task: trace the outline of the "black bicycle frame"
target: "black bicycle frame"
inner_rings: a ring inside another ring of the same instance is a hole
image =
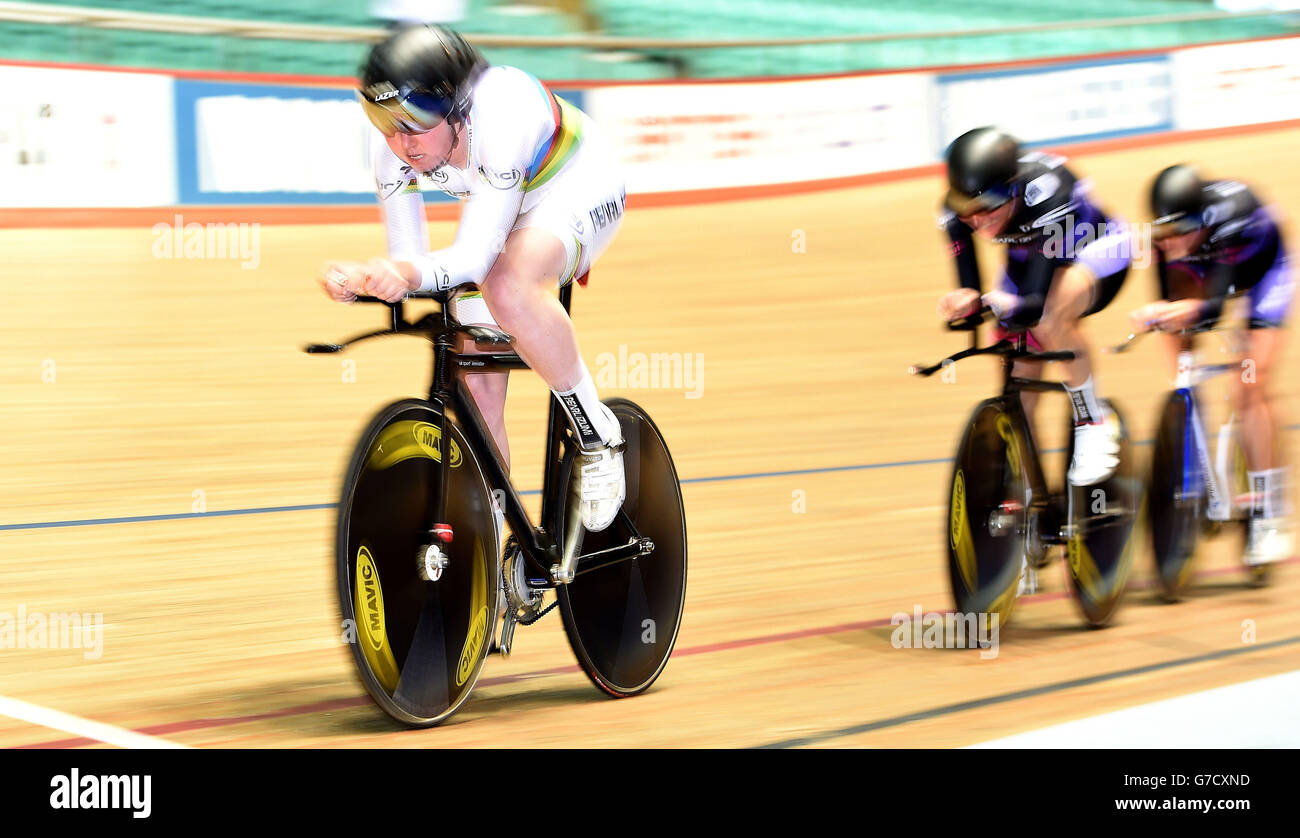
[[[456,335],[479,339],[475,328],[452,323],[444,294],[420,294],[443,303],[438,322],[431,313],[415,323],[405,320],[403,303],[389,303],[391,328],[356,335],[340,344],[311,344],[304,348],[307,353],[334,353],[362,340],[397,334],[428,334],[433,344],[433,366],[428,400],[436,409],[440,468],[433,470],[431,498],[424,525],[429,545],[441,540],[439,525],[445,522],[449,438],[444,426],[449,406],[454,412],[490,483],[504,492],[503,512],[520,546],[523,557],[552,585],[557,582],[551,568],[563,563],[564,533],[558,532],[568,487],[562,486],[564,461],[576,443],[566,432],[569,422],[557,400],[550,398],[542,492],[541,527],[534,526],[509,476],[508,471],[476,405],[463,387],[463,375],[528,369],[528,365],[513,351],[463,354],[456,349]],[[641,536],[623,509],[617,517],[632,535],[626,543],[575,558],[571,569],[575,576],[617,562],[652,553],[654,545]],[[559,291],[559,299],[567,314],[570,310],[572,286],[568,284]],[[385,302],[374,298],[362,297],[363,302]]]
[[[1029,357],[1033,361],[1039,358],[1027,355],[1010,355],[1003,357],[1004,378],[1001,399],[1004,411],[1010,416],[1024,442],[1025,449],[1020,459],[1026,472],[1030,508],[1040,515],[1051,507],[1051,498],[1040,461],[1036,438],[1020,397],[1022,391],[1050,392],[1064,390],[1062,383],[1014,376],[1012,371],[1017,357]],[[1024,332],[1016,336],[1014,351],[1025,352],[1027,339]],[[1049,537],[1042,539],[1048,543],[1055,543],[1058,539]]]
[[[555,582],[550,569],[561,562],[563,534],[557,531],[567,487],[560,485],[566,449],[577,445],[564,433],[569,423],[557,399],[549,399],[540,529],[533,524],[479,410],[463,385],[463,375],[502,372],[530,368],[515,352],[461,354],[454,346],[454,335],[466,333],[453,327],[444,305],[442,316],[443,328],[433,335],[434,360],[429,399],[443,419],[450,404],[469,443],[476,453],[492,488],[500,487],[504,494],[503,512],[519,544],[523,557],[537,570],[537,576]],[[577,557],[578,572],[589,572],[605,565],[645,555],[645,546],[632,526],[634,537],[627,544]],[[439,469],[435,469],[429,527],[444,520],[448,435],[439,427]],[[572,285],[561,288],[559,298],[567,314],[570,309]],[[399,306],[394,306],[394,329],[402,322]],[[620,518],[630,526],[625,514],[620,510]]]
[[[949,324],[950,330],[971,332],[971,345],[969,349],[955,353],[940,363],[923,369],[915,366],[911,368],[911,373],[927,376],[943,368],[945,364],[976,355],[995,354],[1001,356],[1003,365],[1003,382],[1001,395],[997,397],[1024,440],[1025,450],[1021,452],[1029,488],[1029,504],[1039,515],[1052,508],[1052,499],[1042,469],[1035,437],[1020,398],[1021,391],[1061,392],[1065,389],[1063,383],[1015,376],[1013,372],[1015,361],[1023,359],[1033,361],[1066,361],[1075,359],[1071,351],[1033,352],[1027,349],[1027,331],[1018,331],[1011,342],[1005,339],[986,347],[979,347],[976,328],[990,312],[985,308],[979,312]],[[1042,538],[1045,543],[1060,543],[1061,539],[1054,535]],[[1048,532],[1055,532],[1054,526]]]

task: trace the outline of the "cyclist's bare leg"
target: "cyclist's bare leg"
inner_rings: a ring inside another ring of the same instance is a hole
[[[504,412],[509,376],[509,372],[470,374],[465,376],[465,384],[488,429],[508,472],[510,468],[510,449],[505,427]],[[472,340],[463,336],[458,342],[458,351],[463,354],[482,354],[476,349]]]
[[[1280,465],[1276,447],[1277,431],[1269,391],[1273,362],[1281,349],[1282,333],[1280,329],[1253,329],[1248,332],[1247,347],[1243,360],[1248,362],[1235,377],[1233,383],[1234,402],[1242,424],[1242,444],[1249,468],[1253,471],[1262,471],[1275,468]]]
[[[1025,378],[1040,378],[1043,374],[1044,362],[1019,359],[1014,362],[1012,372],[1014,376]],[[1039,399],[1040,393],[1033,390],[1022,390],[1019,396],[1031,431],[1035,431],[1035,412]]]
[[[589,530],[599,531],[609,526],[626,496],[621,448],[613,445],[620,435],[619,423],[609,408],[600,403],[592,377],[580,355],[575,328],[556,295],[556,279],[568,266],[564,244],[551,232],[537,228],[524,228],[513,231],[480,288],[496,322],[515,338],[516,349],[522,358],[544,379],[564,408],[583,451],[574,472],[575,483],[580,484],[582,522]]]
[[[1092,374],[1090,345],[1081,327],[1081,317],[1092,304],[1096,278],[1086,266],[1077,264],[1058,270],[1045,301],[1043,316],[1032,333],[1048,351],[1073,351],[1077,357],[1071,362],[1062,362],[1065,381],[1070,387],[1080,387]]]
[[[577,385],[575,378],[581,366],[581,358],[573,323],[556,296],[556,279],[565,268],[566,256],[563,244],[552,233],[534,228],[525,228],[511,233],[502,252],[480,287],[489,308],[500,327],[515,338],[515,349],[553,390],[566,391]]]
[[[1191,352],[1194,348],[1195,341],[1193,335],[1163,334],[1161,338],[1161,343],[1169,359],[1171,371],[1176,375],[1178,370],[1178,358],[1181,352]],[[1196,282],[1191,279],[1189,275],[1181,272],[1170,272],[1169,281],[1169,300],[1179,300],[1198,296],[1199,289]]]
[[[1075,360],[1063,363],[1065,385],[1070,397],[1074,420],[1074,457],[1066,474],[1072,485],[1093,485],[1107,478],[1118,465],[1119,442],[1115,424],[1106,424],[1102,406],[1093,379],[1089,343],[1080,326],[1080,320],[1093,303],[1097,285],[1091,270],[1084,265],[1076,264],[1058,270],[1048,293],[1043,316],[1033,333],[1048,351],[1072,351]]]

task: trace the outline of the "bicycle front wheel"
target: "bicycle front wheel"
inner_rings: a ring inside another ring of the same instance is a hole
[[[374,701],[393,718],[410,726],[427,727],[447,719],[467,699],[481,671],[494,627],[498,568],[490,493],[476,457],[459,428],[427,401],[403,400],[383,408],[364,432],[356,448],[343,487],[337,530],[337,575],[341,613],[361,680]],[[430,523],[449,523],[454,539],[443,547],[450,562],[436,581],[423,581],[417,574],[417,555],[428,539],[425,528]],[[447,481],[444,521],[428,522],[428,508],[432,500],[432,483],[440,468]],[[439,434],[447,432],[448,468],[440,463]]]
[[[1026,429],[1015,420],[1001,399],[993,398],[979,403],[966,425],[956,454],[949,492],[947,553],[950,578],[956,609],[961,614],[996,614],[1004,625],[1014,607],[1026,549],[1028,490],[1024,459],[1027,454]]]
[[[580,564],[575,580],[556,589],[566,634],[580,666],[596,686],[613,697],[629,697],[647,690],[661,674],[675,645],[684,609],[687,572],[687,540],[683,501],[676,470],[661,432],[642,408],[622,398],[606,401],[618,420],[627,446],[623,456],[627,496],[620,515],[608,529],[596,534],[580,530],[580,553],[588,554],[626,544],[634,534],[652,541],[655,549],[650,554],[584,572]],[[578,514],[574,508],[564,514]]]
[[[1191,576],[1192,566],[1205,516],[1204,479],[1197,454],[1192,428],[1190,392],[1179,390],[1171,393],[1165,402],[1154,442],[1151,464],[1148,516],[1158,579],[1163,596],[1172,601],[1181,597]]]

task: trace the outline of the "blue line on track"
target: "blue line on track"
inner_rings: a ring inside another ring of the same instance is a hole
[[[213,511],[200,513],[183,513],[11,524],[0,525],[0,531],[10,531],[150,522],[189,519],[333,509],[337,504],[329,503]],[[681,479],[682,484],[734,481],[739,480],[807,475],[951,463],[951,458],[939,458],[882,462],[832,467],[737,474]],[[519,493],[523,495],[539,495],[541,490],[530,490]],[[1287,431],[1300,430],[1300,423],[1286,426]],[[1135,441],[1135,445],[1150,445],[1152,440]],[[1042,453],[1059,453],[1065,450],[1060,448],[1047,450]]]

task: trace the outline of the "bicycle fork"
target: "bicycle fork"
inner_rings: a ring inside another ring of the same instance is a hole
[[[1225,489],[1231,485],[1228,474],[1228,461],[1233,421],[1229,420],[1219,429],[1215,461],[1211,463],[1205,431],[1194,394],[1190,394],[1190,421],[1193,427],[1193,443],[1196,450],[1196,460],[1200,468],[1203,483],[1207,497],[1207,517],[1214,521],[1226,521],[1231,517],[1232,507],[1231,499],[1225,495]]]

